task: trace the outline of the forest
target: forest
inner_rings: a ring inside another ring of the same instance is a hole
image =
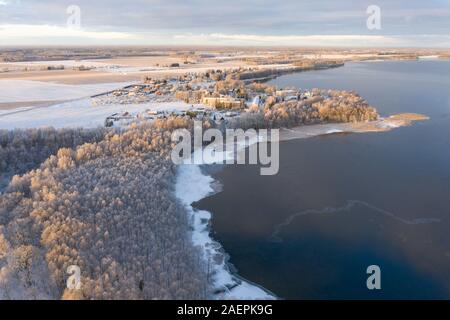
[[[21,175],[15,175],[0,197],[0,299],[203,299],[210,295],[207,272],[201,259],[199,248],[194,248],[189,237],[190,222],[184,209],[174,197],[173,191],[175,170],[169,156],[171,148],[171,131],[181,127],[190,127],[187,119],[169,119],[152,124],[134,125],[124,132],[107,132],[100,141],[87,143],[74,147],[62,147],[41,164],[38,168]],[[81,290],[66,289],[67,269],[71,264],[81,268]],[[17,149],[25,148],[24,144],[28,143],[27,134],[33,135],[34,131],[19,131],[20,139],[16,139]],[[20,157],[28,163],[38,163],[29,157]],[[42,140],[55,143],[51,138]],[[35,156],[40,157],[42,153],[36,152]]]
[[[56,153],[61,148],[74,148],[84,143],[91,142],[97,142],[104,138],[106,131],[100,128],[96,130],[79,128],[77,129],[63,129],[57,130],[53,128],[42,128],[38,129],[29,129],[23,130],[19,129],[12,131],[4,130],[0,130],[0,192],[5,186],[14,174],[22,174],[37,167],[51,155]]]

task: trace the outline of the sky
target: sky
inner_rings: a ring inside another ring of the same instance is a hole
[[[39,45],[219,45],[274,46],[353,46],[384,47],[450,47],[450,0],[259,0],[69,0],[0,0],[0,46]]]

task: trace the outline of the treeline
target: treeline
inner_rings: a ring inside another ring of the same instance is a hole
[[[249,81],[247,80],[270,78],[285,74],[303,70],[300,67],[294,66],[293,67],[279,68],[264,69],[248,71],[236,73],[235,76],[236,80]]]
[[[160,121],[150,124],[133,125],[125,132],[119,133],[109,132],[98,142],[86,143],[74,148],[61,148],[37,169],[20,176],[15,176],[0,198],[0,299],[201,299],[209,297],[208,275],[198,248],[194,248],[189,237],[190,222],[184,209],[174,197],[174,166],[169,157],[172,146],[171,133],[175,128],[192,127],[192,122],[183,118]],[[81,291],[66,289],[67,269],[71,264],[81,268]]]
[[[376,109],[370,106],[367,101],[363,99],[360,95],[355,92],[351,91],[327,90],[329,91],[322,90],[323,94],[329,97],[314,105],[315,110],[318,112],[318,116],[322,121],[329,122],[351,122],[372,121],[377,120],[379,116]]]
[[[285,74],[296,72],[314,70],[333,68],[339,67],[344,65],[344,61],[320,60],[302,60],[298,61],[291,61],[292,66],[288,66],[281,68],[274,68],[251,70],[241,72],[237,72],[233,75],[236,80],[248,81],[254,79],[266,79],[276,77]],[[281,61],[280,65],[281,64],[285,64],[286,61]]]
[[[73,148],[84,143],[91,142],[97,142],[104,138],[106,131],[105,129],[65,129],[44,128],[40,129],[28,129],[22,130],[18,129],[13,131],[4,130],[0,130],[0,191],[14,174],[22,174],[37,167],[51,155],[56,153],[60,148]]]
[[[298,67],[302,69],[302,71],[315,70],[326,69],[331,68],[335,68],[340,67],[345,65],[344,61],[330,60],[302,60],[298,61],[295,61],[293,64]]]
[[[253,107],[245,113],[229,121],[228,126],[232,128],[241,128],[245,129],[254,128],[270,128],[293,127],[308,124],[371,121],[377,120],[379,116],[375,108],[371,107],[364,99],[354,92],[331,90],[324,90],[314,89],[312,97],[305,100],[276,102],[275,97],[269,97],[265,102],[263,108]]]

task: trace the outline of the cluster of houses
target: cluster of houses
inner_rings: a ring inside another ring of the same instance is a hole
[[[300,101],[308,99],[313,96],[313,92],[307,91],[303,92],[295,89],[287,89],[268,92],[255,89],[250,86],[245,86],[245,94],[242,94],[242,89],[234,88],[218,91],[216,87],[216,81],[203,74],[185,74],[177,78],[167,79],[145,79],[143,84],[133,85],[92,97],[95,104],[121,104],[128,105],[152,102],[166,102],[183,101],[187,103],[185,111],[178,109],[159,111],[152,110],[151,105],[147,111],[132,114],[128,112],[112,114],[105,121],[105,126],[110,127],[119,124],[121,125],[140,120],[154,120],[168,117],[172,115],[181,116],[187,116],[198,119],[209,119],[216,122],[221,122],[237,116],[247,108],[263,108],[268,100],[274,103],[289,101]]]
[[[284,90],[277,90],[275,93],[275,97],[277,98],[277,102],[291,101],[295,100],[299,101],[302,100],[306,100],[310,98],[314,95],[313,92],[309,91],[301,91],[294,89],[286,89]]]
[[[115,113],[105,119],[105,127],[117,127],[129,125],[134,122],[144,121],[154,121],[160,119],[164,119],[173,116],[177,116],[181,117],[188,116],[197,120],[203,120],[208,119],[215,122],[216,124],[220,124],[230,119],[240,115],[240,111],[223,110],[221,111],[203,107],[195,107],[193,106],[185,110],[170,110],[158,111],[149,109],[143,112],[131,113],[127,111],[122,113]]]
[[[126,87],[91,97],[94,105],[123,104],[138,104],[150,102],[163,102],[174,101],[174,98],[170,99],[173,86],[171,83],[159,83],[154,85],[148,84],[131,85]]]
[[[187,96],[182,96],[183,92],[190,93],[195,92],[199,92],[204,89],[213,86],[214,82],[200,75],[189,73],[176,78],[166,79],[161,79],[145,78],[143,84],[132,85],[119,89],[104,93],[91,97],[94,105],[123,104],[136,104],[152,102],[172,102],[178,100],[189,100]],[[201,101],[191,102],[194,103],[201,103]]]
[[[255,109],[256,108],[263,108],[269,99],[272,103],[278,103],[294,101],[298,101],[298,102],[307,100],[311,98],[315,95],[312,91],[302,91],[291,89],[286,89],[284,90],[278,90],[273,94],[259,93],[251,94],[252,100],[246,103],[248,107]]]
[[[232,118],[239,116],[241,112],[248,108],[263,108],[269,98],[275,103],[294,101],[302,101],[313,97],[314,93],[309,91],[302,92],[294,89],[278,90],[273,94],[250,93],[251,100],[247,100],[235,98],[231,95],[210,96],[211,92],[206,89],[200,89],[202,90],[182,91],[177,92],[177,99],[181,98],[187,102],[193,102],[192,105],[183,110],[176,109],[158,110],[149,109],[143,112],[133,113],[128,112],[116,113],[106,118],[105,123],[105,127],[122,126],[141,120],[152,121],[167,118],[171,116],[187,116],[199,120],[203,120],[208,119],[220,124]],[[137,96],[143,92],[146,94],[155,94],[154,89],[144,85],[141,85],[117,90],[113,94]]]

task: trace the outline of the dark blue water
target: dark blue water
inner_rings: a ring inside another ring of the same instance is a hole
[[[333,88],[357,91],[384,115],[406,112],[416,112],[430,116],[431,120],[385,133],[355,134],[342,134],[285,142],[280,145],[280,173],[273,177],[260,176],[258,166],[228,166],[214,175],[224,186],[223,191],[199,202],[196,207],[212,211],[214,236],[231,256],[231,262],[242,276],[265,287],[282,298],[291,299],[449,299],[450,293],[450,61],[417,61],[413,62],[379,62],[349,63],[343,68],[286,75],[271,82],[280,87],[294,86],[301,88]],[[366,270],[369,265],[378,265],[381,269],[381,290],[371,291],[366,288]]]

